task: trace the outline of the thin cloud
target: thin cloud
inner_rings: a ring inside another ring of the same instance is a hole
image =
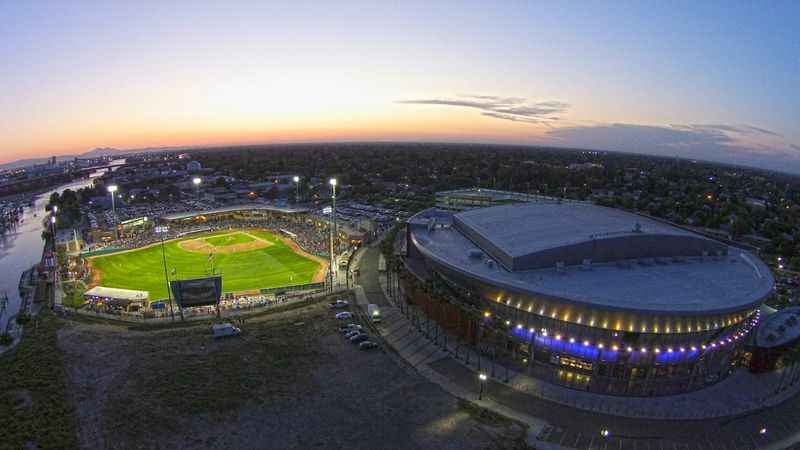
[[[660,126],[615,123],[587,126],[570,126],[555,128],[546,133],[546,137],[557,144],[585,148],[597,148],[629,152],[710,160],[745,165],[750,165],[777,170],[800,171],[800,146],[773,139],[778,134],[747,125],[678,125]],[[768,136],[772,142],[758,142],[755,138]]]
[[[756,135],[766,135],[776,137],[783,137],[781,134],[762,128],[750,125],[737,125],[715,124],[693,124],[687,126],[697,130],[716,130],[724,132],[755,136]]]
[[[464,95],[453,99],[413,99],[396,101],[401,104],[428,105],[434,105],[476,109],[480,111],[482,115],[493,118],[518,122],[540,124],[559,120],[559,115],[567,111],[571,105],[564,102],[551,100],[547,101],[530,102],[523,98],[517,97],[504,97],[489,95]]]

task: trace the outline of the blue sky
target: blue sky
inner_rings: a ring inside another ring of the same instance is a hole
[[[0,2],[0,162],[28,156],[77,152],[100,146],[129,147],[338,140],[416,140],[498,142],[576,146],[702,158],[800,172],[800,2],[498,2],[147,2]]]

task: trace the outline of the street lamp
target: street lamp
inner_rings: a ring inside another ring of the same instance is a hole
[[[114,234],[115,240],[118,239],[117,224],[116,226],[117,220],[115,208],[115,194],[118,190],[118,185],[108,185],[107,189],[111,197],[112,203],[112,213],[114,221]]]
[[[330,266],[331,288],[332,291],[333,289],[335,278],[335,253],[334,240],[336,224],[336,193],[337,179],[332,177],[329,181],[332,190],[331,200],[332,198],[331,222],[329,227],[330,231]]]
[[[487,378],[486,374],[480,372],[479,377],[480,388],[479,393],[479,400],[482,400],[482,394],[484,390],[484,386],[487,380]]]
[[[299,193],[299,187],[300,177],[296,175],[293,177],[293,181],[296,185],[296,194],[295,203],[299,203],[300,194]]]

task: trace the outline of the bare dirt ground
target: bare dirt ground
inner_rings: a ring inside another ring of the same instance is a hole
[[[479,414],[380,350],[361,352],[335,331],[338,324],[324,303],[246,320],[241,338],[211,339],[206,325],[155,331],[133,331],[115,326],[71,321],[59,331],[58,344],[65,354],[68,376],[67,390],[77,410],[81,448],[92,449],[309,449],[456,449],[519,448],[524,429],[515,423]]]

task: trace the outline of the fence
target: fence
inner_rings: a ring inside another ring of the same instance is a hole
[[[126,322],[152,324],[166,324],[173,321],[172,316],[168,310],[160,311],[154,316],[137,312],[132,313],[121,311],[112,313],[108,312],[95,311],[87,308],[80,308],[76,309],[63,306],[62,311],[66,313],[75,313],[83,316],[100,318]],[[222,318],[251,315],[260,313],[290,305],[300,305],[313,302],[331,293],[324,291],[291,297],[281,301],[276,301],[265,304],[220,308],[220,314]],[[191,321],[212,320],[216,318],[216,308],[184,308],[184,321]],[[176,311],[174,321],[180,321],[180,314]],[[333,293],[345,292],[347,290],[340,288]]]

